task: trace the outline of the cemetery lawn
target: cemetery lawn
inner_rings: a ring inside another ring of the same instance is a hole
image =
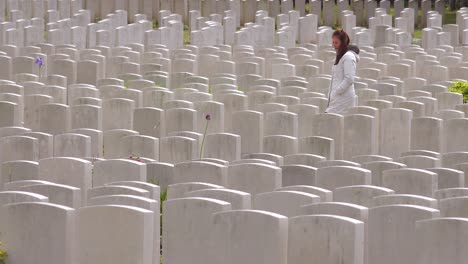
[[[456,10],[451,10],[448,8],[447,7],[444,16],[444,20],[445,24],[456,24]]]
[[[190,33],[189,29],[187,25],[184,25],[184,32],[183,36],[184,42],[185,45],[190,44]]]
[[[418,39],[422,39],[422,31],[421,29],[417,29],[413,34],[413,38]]]

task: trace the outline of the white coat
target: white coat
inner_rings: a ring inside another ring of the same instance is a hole
[[[332,76],[331,85],[329,89],[328,98],[328,105],[326,111],[328,113],[334,113],[343,115],[347,112],[349,108],[356,106],[356,96],[354,86],[354,81],[356,74],[356,65],[359,60],[359,56],[353,51],[349,50],[342,57],[337,65],[333,65],[332,70]]]

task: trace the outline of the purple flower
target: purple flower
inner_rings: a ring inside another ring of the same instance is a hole
[[[210,114],[206,114],[205,119],[209,121],[210,119],[211,121],[211,115]]]
[[[35,61],[35,65],[36,64],[40,67],[44,66],[45,63],[44,62],[39,56],[37,56]]]

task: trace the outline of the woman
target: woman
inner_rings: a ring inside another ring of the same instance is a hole
[[[332,67],[332,75],[331,86],[328,95],[328,105],[326,111],[326,113],[346,114],[349,108],[354,107],[356,103],[356,96],[354,88],[354,81],[356,73],[356,65],[359,60],[359,48],[353,45],[349,45],[350,41],[348,34],[342,30],[336,30],[332,36],[333,46],[337,52],[334,64]]]

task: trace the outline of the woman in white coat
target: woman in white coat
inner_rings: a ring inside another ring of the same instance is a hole
[[[328,95],[328,105],[325,113],[334,113],[343,115],[347,113],[348,109],[356,105],[356,96],[354,88],[354,81],[356,74],[356,65],[359,60],[359,49],[355,46],[349,45],[350,41],[349,36],[342,30],[336,30],[332,36],[333,46],[337,52],[335,61],[332,67],[332,77],[331,84]]]

